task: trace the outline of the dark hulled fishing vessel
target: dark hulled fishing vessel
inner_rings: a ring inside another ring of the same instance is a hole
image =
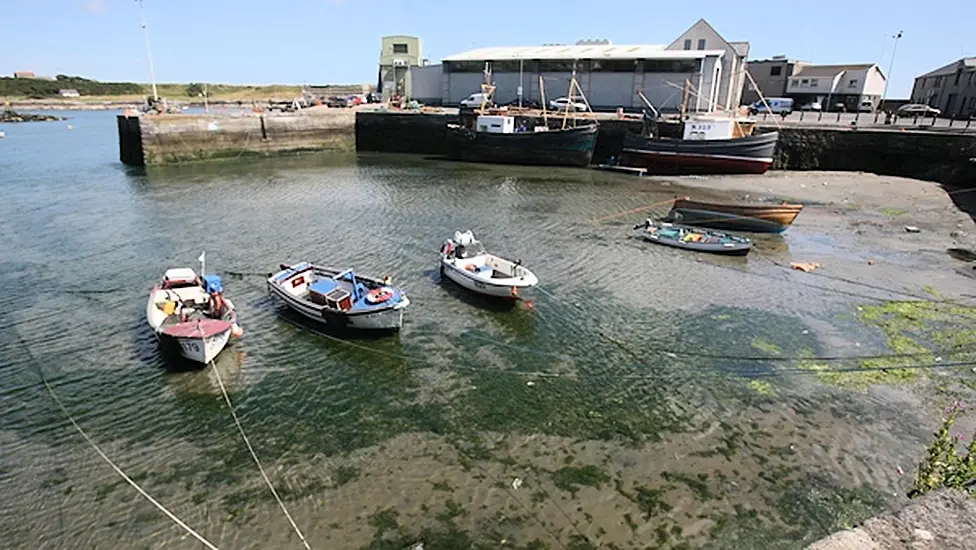
[[[763,174],[771,167],[779,133],[771,132],[761,134],[723,139],[674,139],[650,137],[629,133],[624,136],[621,162],[626,165],[644,168],[650,173],[661,174]],[[711,122],[686,122],[691,127],[716,125]]]
[[[664,124],[679,131],[662,132],[662,116],[639,91],[638,94],[655,116],[645,110],[644,127],[640,134],[630,133],[624,135],[620,164],[648,170],[647,174],[762,174],[771,167],[778,139],[778,132],[756,133],[755,121],[737,116],[733,113],[722,115],[684,115],[689,85],[686,80],[685,90],[686,98],[682,101],[681,115],[677,124]]]
[[[552,128],[541,126],[529,128],[524,125],[516,126],[516,116],[482,115],[477,117],[476,127],[472,129],[461,126],[451,126],[448,130],[448,157],[455,160],[508,164],[584,167],[590,163],[596,144],[598,125],[594,123],[565,128]]]

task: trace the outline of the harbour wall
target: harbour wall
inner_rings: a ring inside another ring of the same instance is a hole
[[[120,159],[123,163],[133,165],[151,165],[180,163],[216,159],[232,159],[245,157],[285,155],[324,151],[349,152],[355,149],[354,126],[355,112],[335,109],[297,114],[250,113],[243,115],[178,114],[129,116],[123,115],[118,116]]]
[[[891,130],[855,130],[843,128],[761,127],[761,131],[777,130],[781,133],[772,169],[787,170],[811,170],[856,171],[934,181],[953,187],[976,188],[976,136],[956,133]],[[356,117],[356,149],[360,151],[414,153],[440,156],[446,152],[446,124],[457,120],[455,116],[441,114],[381,113],[359,112]],[[594,163],[601,163],[621,151],[624,133],[641,131],[641,122],[635,119],[600,120],[600,130],[594,155]]]
[[[437,156],[447,153],[447,123],[457,121],[457,115],[440,113],[353,111],[346,108],[294,113],[230,115],[172,115],[119,117],[120,160],[125,164],[148,165],[251,156],[269,156],[324,151],[396,152]],[[871,129],[782,127],[773,169],[857,171],[935,181],[953,187],[976,188],[976,135],[958,133]],[[620,152],[624,133],[641,131],[640,120],[602,119],[593,162],[599,163]],[[763,131],[778,129],[760,125]]]

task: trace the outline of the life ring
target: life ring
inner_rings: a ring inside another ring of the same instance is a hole
[[[371,290],[366,297],[366,301],[373,304],[382,303],[389,300],[393,297],[393,290],[388,287],[381,287]]]

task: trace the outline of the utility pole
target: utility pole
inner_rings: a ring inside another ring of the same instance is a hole
[[[145,42],[151,80],[153,95],[155,101],[159,101],[159,98],[155,76],[153,62],[151,52],[148,30],[144,15],[143,4],[143,0],[134,0],[139,4],[141,25],[143,31]]]
[[[878,109],[882,108],[886,99],[888,86],[892,77],[892,73],[898,41],[903,35],[903,31],[899,31],[896,35],[893,36],[894,40],[894,44],[890,61],[888,74],[886,75],[886,79],[882,97]]]

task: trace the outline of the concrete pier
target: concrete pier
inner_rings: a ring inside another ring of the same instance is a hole
[[[120,161],[132,165],[149,165],[179,163],[215,159],[234,159],[244,157],[285,155],[324,151],[348,152],[354,150],[354,112],[342,108],[298,113],[251,113],[239,115],[216,114],[119,116]]]

